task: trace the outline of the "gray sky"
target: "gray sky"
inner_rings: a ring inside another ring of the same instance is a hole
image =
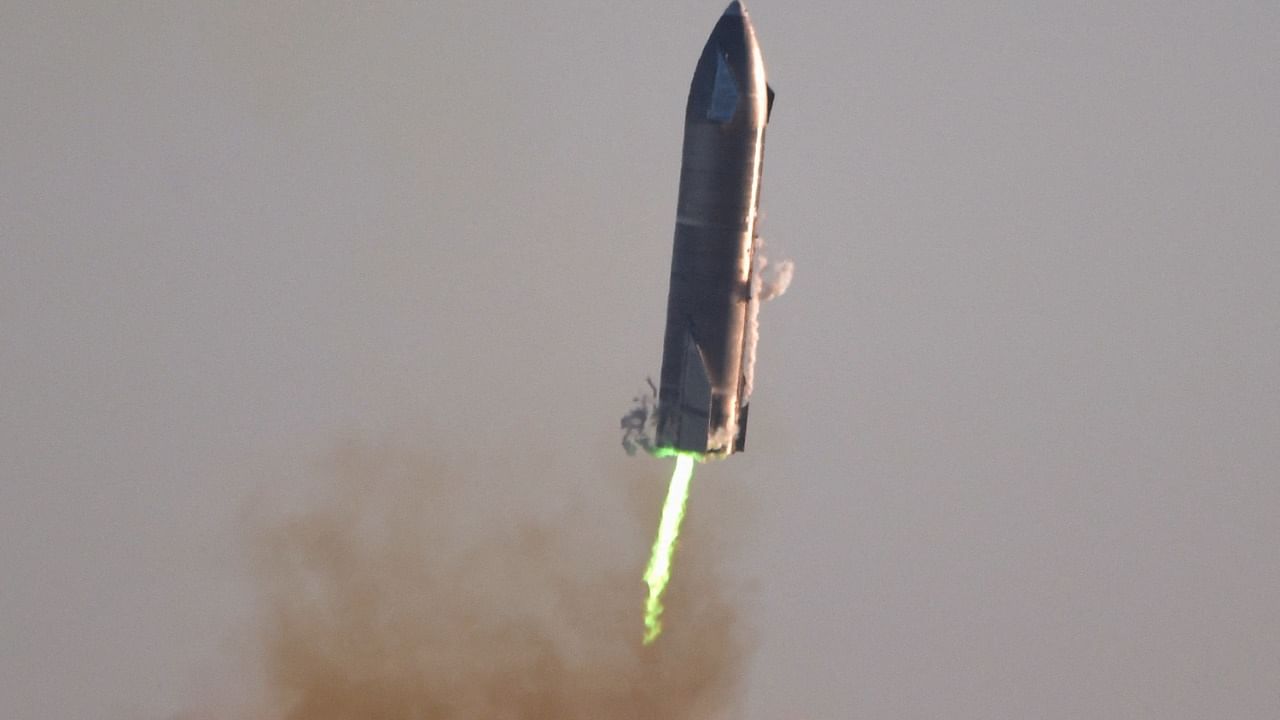
[[[778,97],[767,142],[762,231],[774,253],[797,262],[790,293],[765,306],[748,452],[699,472],[690,523],[738,513],[743,521],[721,540],[727,572],[751,589],[739,601],[754,644],[738,693],[744,718],[1277,718],[1280,708],[1280,63],[1280,7],[1272,3],[753,3],[749,5]],[[523,4],[159,4],[114,10],[97,3],[5,3],[0,15],[0,384],[0,716],[10,718],[165,717],[253,680],[226,657],[254,610],[239,514],[257,492],[309,492],[309,463],[352,437],[474,459],[498,504],[591,515],[595,488],[619,485],[609,467],[665,484],[668,464],[619,456],[617,421],[645,377],[658,372],[685,94],[694,63],[723,3],[549,1]],[[534,486],[518,480],[530,465],[557,469]]]

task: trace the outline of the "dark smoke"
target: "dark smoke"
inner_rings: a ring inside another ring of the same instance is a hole
[[[618,517],[592,521],[589,503],[555,521],[533,518],[516,521],[488,508],[504,491],[525,498],[537,492],[573,494],[573,487],[530,471],[504,478],[435,465],[405,452],[351,448],[334,461],[328,499],[286,516],[255,512],[253,569],[260,600],[255,665],[262,666],[264,707],[251,717],[275,720],[458,720],[691,719],[731,717],[735,708],[745,653],[733,606],[708,554],[698,549],[695,528],[680,551],[668,605],[666,632],[654,646],[642,648],[643,565],[665,486],[666,465],[644,462],[645,485],[629,488],[648,505],[631,540],[621,540],[591,529],[622,526]],[[626,481],[600,478],[626,492]]]
[[[645,379],[649,392],[642,392],[633,398],[632,407],[620,420],[620,428],[623,432],[622,445],[628,455],[634,456],[639,448],[650,453],[654,450],[654,437],[656,433],[656,418],[657,388],[650,377]]]

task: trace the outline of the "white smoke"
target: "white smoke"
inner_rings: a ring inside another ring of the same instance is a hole
[[[788,289],[794,274],[794,262],[788,259],[780,261],[776,266],[770,269],[769,261],[763,252],[763,242],[758,240],[757,249],[754,255],[750,290],[751,296],[748,302],[748,315],[744,340],[743,367],[744,385],[742,402],[746,404],[752,393],[754,382],[754,371],[759,333],[759,311],[761,303],[780,296]]]
[[[792,280],[794,272],[794,262],[790,260],[782,260],[773,271],[773,277],[767,279],[762,277],[768,261],[764,257],[758,255],[757,271],[761,276],[759,300],[763,302],[784,295]]]

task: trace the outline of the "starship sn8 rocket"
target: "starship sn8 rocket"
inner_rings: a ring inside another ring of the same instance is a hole
[[[657,448],[722,457],[744,449],[750,384],[748,362],[755,355],[753,326],[759,301],[752,289],[765,130],[775,94],[767,84],[763,60],[752,24],[742,3],[734,1],[725,10],[704,46],[693,76],[686,107],[682,160],[657,411]]]

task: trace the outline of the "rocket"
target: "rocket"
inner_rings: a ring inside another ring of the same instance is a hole
[[[735,1],[722,13],[702,51],[692,79],[686,107],[681,167],[656,422],[656,445],[659,452],[684,452],[720,458],[744,449],[755,342],[759,282],[753,276],[758,239],[757,224],[765,132],[773,101],[755,31],[743,3]]]

